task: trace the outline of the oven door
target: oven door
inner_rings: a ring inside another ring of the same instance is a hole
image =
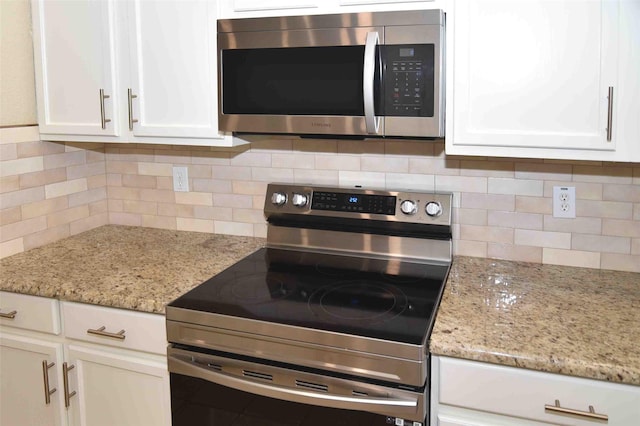
[[[379,47],[384,33],[384,27],[361,27],[353,28],[218,33],[219,73],[219,126],[222,131],[265,133],[380,135],[384,132],[380,120],[376,115],[376,100],[380,101],[381,63]]]
[[[425,389],[408,390],[340,377],[335,377],[308,370],[297,370],[288,365],[273,363],[263,363],[256,359],[230,357],[224,354],[183,347],[171,346],[168,351],[168,361],[171,378],[172,424],[176,426],[291,425],[307,426],[334,425],[382,426],[392,424],[424,425],[427,414],[427,398]]]

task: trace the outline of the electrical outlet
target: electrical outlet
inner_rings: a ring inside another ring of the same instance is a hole
[[[576,218],[576,202],[575,187],[563,186],[553,186],[553,217],[562,218]]]
[[[181,192],[189,192],[188,177],[188,171],[187,167],[182,167],[175,166],[173,169],[173,183],[174,191]]]

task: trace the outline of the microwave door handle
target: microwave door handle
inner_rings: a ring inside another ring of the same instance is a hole
[[[379,117],[375,117],[374,87],[374,83],[376,64],[376,47],[379,42],[379,36],[377,32],[367,32],[364,55],[363,78],[363,87],[364,109],[366,129],[368,134],[378,134],[379,128]]]

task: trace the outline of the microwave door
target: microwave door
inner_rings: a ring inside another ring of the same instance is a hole
[[[376,40],[383,41],[383,27],[365,27],[324,30],[294,30],[219,34],[219,87],[220,93],[219,124],[222,131],[257,133],[272,133],[370,135],[383,133],[383,123],[376,115],[376,106],[381,90],[381,64]]]

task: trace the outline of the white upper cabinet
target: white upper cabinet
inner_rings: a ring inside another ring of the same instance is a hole
[[[116,87],[115,28],[113,2],[32,0],[32,10],[38,113],[40,132],[55,134],[116,136],[118,123],[113,114],[114,102],[118,101]]]
[[[621,92],[630,90],[629,77],[619,78],[620,54],[620,39],[631,35],[620,32],[621,6],[626,0],[524,0],[515,2],[506,0],[453,0],[448,17],[447,109],[446,150],[449,154],[610,160],[625,159],[626,141],[619,140],[618,129],[627,124],[620,121],[620,109],[626,107],[619,102]],[[638,6],[630,6],[638,17]]]
[[[203,0],[73,0],[34,0],[32,4],[39,121],[42,140],[154,143],[227,146],[242,142],[219,133],[217,128],[216,24],[218,2]]]

